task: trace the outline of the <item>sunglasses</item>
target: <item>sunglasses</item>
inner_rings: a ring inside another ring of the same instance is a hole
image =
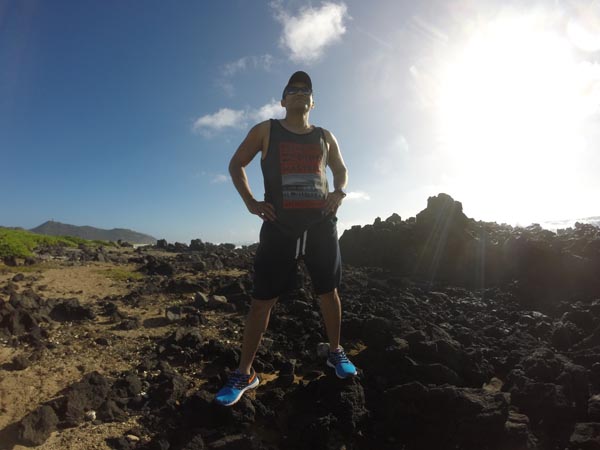
[[[294,94],[311,95],[313,90],[307,87],[288,87],[284,92],[284,97],[287,95],[296,95]]]

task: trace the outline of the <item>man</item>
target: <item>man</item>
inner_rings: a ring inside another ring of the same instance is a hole
[[[340,343],[341,305],[337,291],[341,277],[341,259],[336,227],[336,212],[346,194],[343,190],[347,183],[347,172],[336,139],[329,131],[309,124],[309,113],[314,106],[311,78],[301,70],[292,75],[283,92],[281,104],[286,110],[285,119],[263,121],[252,128],[231,159],[229,170],[234,184],[250,212],[260,217],[263,221],[254,263],[254,289],[244,331],[241,356],[238,369],[230,375],[227,384],[216,394],[215,401],[221,405],[230,406],[237,402],[246,390],[256,388],[260,381],[252,366],[255,355],[263,334],[267,328],[272,307],[294,279],[297,259],[303,258],[319,300],[330,347],[326,364],[334,369],[337,377],[346,378],[357,375],[357,369],[348,359]],[[244,169],[260,151],[266,201],[257,201],[251,192]],[[333,192],[329,192],[326,174],[326,165],[332,170],[334,185]]]

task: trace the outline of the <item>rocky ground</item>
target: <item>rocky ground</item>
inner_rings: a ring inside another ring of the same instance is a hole
[[[352,265],[346,263],[340,291],[343,305],[343,345],[359,369],[358,378],[340,381],[324,363],[322,342],[326,341],[318,306],[301,266],[296,287],[277,304],[254,366],[264,382],[232,408],[218,407],[211,400],[231,369],[236,368],[245,313],[248,307],[253,247],[237,248],[194,241],[189,245],[160,243],[153,248],[45,249],[32,261],[8,261],[0,270],[0,449],[19,449],[37,446],[41,449],[410,449],[600,449],[600,292],[593,291],[593,279],[583,292],[540,301],[541,287],[532,298],[522,286],[537,286],[530,272],[513,272],[483,286],[447,271],[436,277],[425,257],[415,258],[429,271],[409,270],[400,259],[373,260],[370,250],[386,239],[405,239],[405,233],[420,237],[425,221],[392,219],[353,231],[356,245],[364,246],[362,255],[348,249],[348,234],[341,240]],[[556,248],[556,236],[486,225],[494,235],[524,239],[519,245],[542,252]],[[590,252],[600,233],[581,229],[565,231],[570,248],[569,258],[579,256],[585,268],[596,263],[595,256],[580,256],[574,248]],[[447,257],[438,255],[438,267],[445,267]],[[433,203],[427,213],[443,215]],[[494,273],[509,273],[495,262]],[[389,256],[402,251],[387,248]],[[439,238],[430,232],[429,243]]]

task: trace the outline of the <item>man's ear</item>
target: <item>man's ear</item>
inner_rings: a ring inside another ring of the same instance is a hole
[[[315,102],[313,101],[311,105],[311,110],[315,108]]]
[[[280,105],[285,108],[285,100],[282,98],[280,101]]]

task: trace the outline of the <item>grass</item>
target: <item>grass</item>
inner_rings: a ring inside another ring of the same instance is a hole
[[[0,258],[10,257],[12,256],[21,258],[25,258],[33,255],[33,251],[40,246],[57,246],[76,247],[81,244],[91,247],[106,246],[113,246],[113,243],[101,241],[91,241],[80,238],[68,236],[61,237],[41,235],[24,230],[16,230],[0,228]]]
[[[48,261],[31,265],[15,266],[7,266],[1,263],[0,264],[0,274],[13,273],[28,273],[41,272],[45,270],[52,269],[56,269],[61,268],[61,265],[54,262]]]
[[[112,280],[117,281],[137,281],[141,280],[144,276],[142,273],[126,270],[119,268],[111,268],[109,269],[105,269],[97,270],[97,273],[101,274]]]

